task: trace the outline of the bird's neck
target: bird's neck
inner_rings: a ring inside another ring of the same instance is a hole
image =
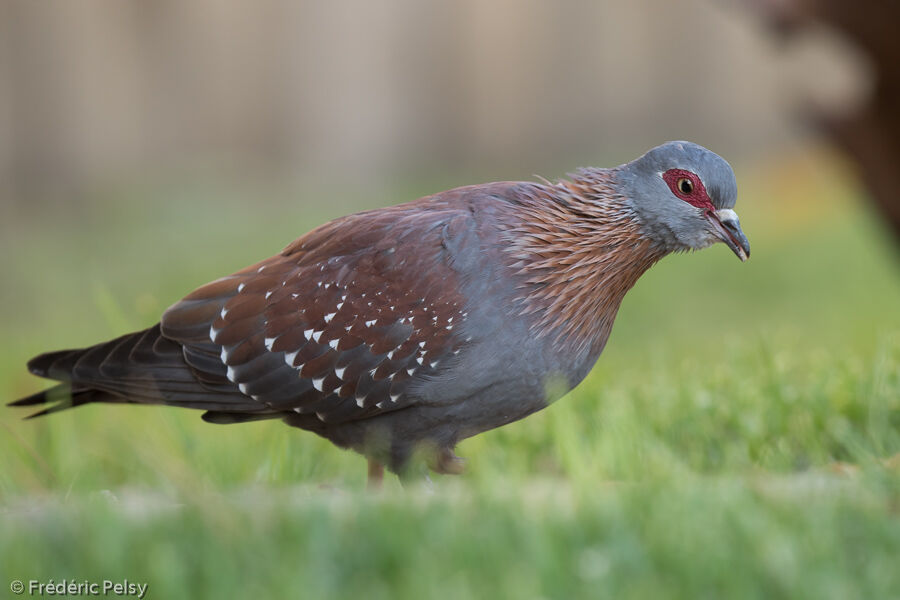
[[[517,284],[515,304],[522,315],[532,320],[531,328],[537,333],[550,336],[557,349],[595,359],[604,347],[622,298],[644,272],[666,254],[665,250],[641,233],[640,224],[629,203],[619,190],[615,170],[581,170],[569,181],[529,187],[516,207],[515,221],[507,231],[510,266],[516,274]]]

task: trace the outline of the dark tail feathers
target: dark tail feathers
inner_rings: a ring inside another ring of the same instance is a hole
[[[24,418],[30,419],[50,414],[92,402],[107,401],[111,399],[108,393],[97,390],[73,390],[69,384],[63,383],[9,403],[8,406],[34,406],[51,403],[56,403],[30,415]]]
[[[40,416],[93,402],[167,405],[209,411],[205,420],[216,423],[229,423],[280,417],[280,413],[246,396],[225,376],[224,365],[218,364],[215,369],[204,370],[195,362],[214,350],[192,347],[189,354],[196,361],[190,364],[185,358],[185,348],[177,342],[162,336],[158,325],[86,348],[45,353],[28,361],[28,370],[35,375],[60,381],[59,385],[10,403],[11,406],[26,406],[55,403],[30,417]]]
[[[32,374],[42,377],[62,380],[63,383],[9,403],[8,406],[34,406],[52,403],[51,405],[24,418],[30,419],[50,414],[89,403],[102,400],[107,394],[101,391],[74,387],[68,382],[74,363],[83,352],[75,350],[67,350],[41,354],[30,360],[27,364],[27,368]]]

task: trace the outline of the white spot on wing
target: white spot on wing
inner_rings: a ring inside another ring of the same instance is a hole
[[[298,351],[290,352],[291,353],[286,353],[284,357],[286,364],[291,367],[294,367],[294,361],[299,351],[298,349]]]
[[[273,293],[272,291],[267,291],[265,294],[265,299],[267,299],[271,297]]]
[[[329,346],[336,350],[337,350],[339,342],[339,339],[334,339],[329,342]]]
[[[264,338],[264,343],[267,350],[271,351],[276,338],[275,338],[268,337]]]
[[[238,285],[237,290],[238,293],[242,292],[245,287],[247,286],[243,282]]]
[[[371,327],[374,323],[375,325],[376,320],[369,320],[365,322],[365,324],[367,327]]]
[[[312,379],[312,383],[314,388],[321,392],[323,391],[323,382],[325,378],[326,377],[321,377],[323,378],[316,378]]]
[[[319,342],[320,339],[324,331],[314,331],[312,337],[315,342]]]
[[[400,399],[401,395],[402,394],[391,394],[390,397],[391,402],[394,403],[395,403]]]
[[[338,310],[342,307],[344,303],[343,302],[339,302],[336,306],[337,311]]]
[[[335,373],[338,378],[343,379],[343,375],[346,370],[347,367],[340,367],[342,368],[337,368],[335,369]]]
[[[333,319],[336,314],[337,313],[333,312],[325,315],[324,318],[325,322],[328,323]]]
[[[311,328],[311,329],[304,330],[303,334],[307,341],[311,339],[311,337],[314,331],[315,330]]]

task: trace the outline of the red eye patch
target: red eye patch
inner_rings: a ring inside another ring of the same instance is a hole
[[[662,177],[667,184],[674,195],[695,207],[714,212],[715,208],[700,178],[695,174],[689,171],[682,169],[670,169],[662,174]],[[685,192],[679,184],[682,179],[687,179],[690,183],[690,190]]]

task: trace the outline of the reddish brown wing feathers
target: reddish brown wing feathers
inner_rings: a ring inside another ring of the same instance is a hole
[[[447,247],[447,238],[465,227],[470,213],[445,204],[425,201],[403,206],[353,215],[322,226],[291,244],[279,255],[200,288],[164,313],[161,323],[163,334],[183,344],[186,361],[202,373],[224,374],[243,393],[275,410],[317,413],[325,423],[351,420],[403,407],[416,400],[410,393],[410,382],[433,375],[457,355],[463,342],[455,333],[465,316],[458,275],[452,267],[453,256]]]

